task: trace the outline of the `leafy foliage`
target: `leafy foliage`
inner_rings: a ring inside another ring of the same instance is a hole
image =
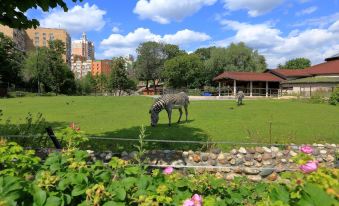
[[[339,88],[338,85],[332,93],[329,99],[329,104],[334,105],[338,104],[339,102]]]
[[[51,8],[55,8],[55,7],[59,6],[66,12],[68,9],[66,3],[62,0],[51,0],[47,1],[33,0],[18,1],[6,0],[0,0],[1,5],[0,11],[1,15],[0,22],[1,24],[6,25],[12,28],[17,28],[24,29],[33,27],[35,28],[40,25],[37,19],[28,19],[25,13],[30,9],[35,8],[35,9],[39,8],[46,12]],[[73,2],[77,2],[77,0],[72,0]]]
[[[20,75],[20,70],[22,66],[24,57],[24,53],[16,49],[13,41],[2,33],[0,31],[0,66],[1,64],[0,71],[1,81],[4,83],[11,85],[14,84],[18,84],[22,82],[22,79]]]
[[[296,59],[292,59],[284,63],[286,64],[282,65],[280,64],[279,63],[278,68],[285,69],[303,69],[311,66],[311,61],[309,59],[305,58],[294,58]]]

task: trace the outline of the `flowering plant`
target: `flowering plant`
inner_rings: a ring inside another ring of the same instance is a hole
[[[191,199],[186,199],[183,204],[183,206],[202,206],[202,197],[200,195],[196,194],[194,194]]]

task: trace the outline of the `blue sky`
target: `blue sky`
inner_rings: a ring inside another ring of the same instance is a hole
[[[242,41],[265,56],[269,67],[273,68],[291,58],[302,57],[310,58],[313,64],[322,62],[324,58],[339,53],[339,0],[208,0],[101,0],[85,1],[78,3],[67,1],[69,12],[65,14],[59,7],[43,14],[40,9],[28,11],[28,17],[39,19],[42,27],[49,27],[64,28],[71,34],[72,40],[79,39],[82,32],[86,32],[89,39],[95,42],[96,58],[101,59],[130,54],[135,55],[135,49],[141,42],[150,40],[176,44],[182,49],[191,52],[200,47],[215,46],[227,47],[231,42],[238,42]]]

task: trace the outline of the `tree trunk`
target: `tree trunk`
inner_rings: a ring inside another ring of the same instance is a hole
[[[157,87],[156,82],[156,80],[153,80],[154,88],[154,94],[155,96],[157,94],[156,89],[156,85]]]
[[[149,95],[148,82],[150,81],[146,80],[146,87],[147,95]]]

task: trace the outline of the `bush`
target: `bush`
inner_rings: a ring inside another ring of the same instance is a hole
[[[339,102],[339,87],[337,86],[336,88],[332,93],[329,99],[329,104],[334,105],[338,104]]]

